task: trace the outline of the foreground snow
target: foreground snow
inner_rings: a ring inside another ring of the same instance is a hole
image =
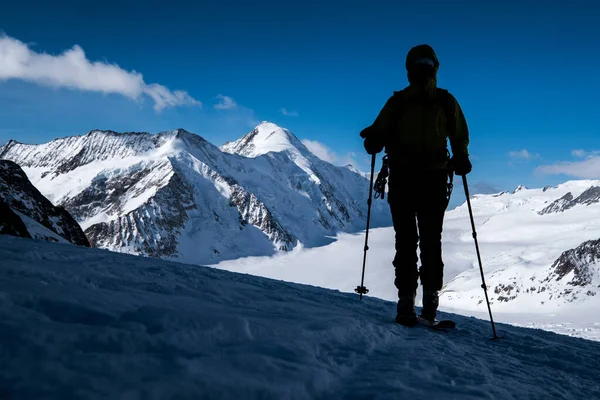
[[[89,399],[243,399],[329,399],[333,398],[422,399],[436,398],[467,399],[493,398],[498,399],[531,398],[589,399],[600,397],[600,343],[535,330],[499,325],[506,339],[491,342],[489,322],[445,314],[457,320],[458,329],[447,334],[420,328],[406,328],[393,324],[394,303],[368,297],[361,302],[356,295],[217,270],[59,244],[0,236],[0,374],[0,398]]]
[[[360,284],[364,239],[364,234],[339,234],[335,242],[327,246],[308,249],[299,249],[291,254],[268,257],[251,257],[219,263],[216,267],[220,269],[328,288],[350,293]],[[508,324],[545,329],[558,333],[600,341],[600,319],[598,315],[599,303],[594,297],[584,304],[547,305],[541,309],[533,303],[528,307],[525,303],[521,310],[514,310],[505,303],[494,302],[492,307],[495,319]],[[391,262],[394,256],[394,233],[392,228],[379,228],[371,231],[369,237],[369,247],[365,277],[365,285],[370,291],[369,295],[386,300],[397,301],[397,293],[393,283],[394,279],[394,271]],[[449,240],[444,242],[445,282],[451,281],[467,268],[477,268],[474,272],[479,273],[478,267],[468,264],[468,260],[475,257],[474,244],[466,242],[458,243]],[[485,303],[479,304],[477,299],[471,299],[472,307],[442,296],[440,306],[444,311],[486,319],[490,318]],[[491,273],[488,261],[493,259],[492,246],[486,246],[484,269],[487,283],[489,287],[498,282]],[[452,228],[449,226],[446,231],[448,236],[458,237],[457,227]],[[471,277],[481,283],[480,275],[473,273]],[[421,302],[421,288],[417,293],[417,304]],[[483,291],[480,287],[476,294],[483,296]],[[495,293],[490,289],[489,293],[493,300]],[[521,250],[515,246],[515,250]]]

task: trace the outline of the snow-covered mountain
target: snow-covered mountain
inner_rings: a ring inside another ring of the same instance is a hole
[[[23,237],[33,238],[72,244],[89,247],[89,243],[81,228],[69,213],[63,207],[56,207],[34,187],[23,170],[14,162],[0,159],[0,233]]]
[[[331,242],[329,237],[341,231],[350,232],[363,229],[366,221],[366,199],[368,195],[368,179],[343,167],[336,167],[317,158],[289,131],[265,122],[236,142],[226,144],[220,149],[199,136],[180,129],[156,134],[140,133],[120,133],[96,130],[82,136],[67,137],[39,145],[31,145],[10,141],[0,149],[0,159],[8,159],[20,164],[37,188],[53,202],[66,208],[81,225],[94,246],[121,252],[164,258],[172,258],[194,263],[207,263],[244,256],[267,255],[301,246],[314,246]],[[386,204],[378,204],[373,211],[373,226],[389,225],[390,219]]]
[[[594,296],[600,292],[600,258],[600,239],[585,242],[575,248],[565,251],[561,255],[553,264],[550,272],[543,282],[549,282],[553,280],[557,282],[562,281],[565,286],[572,286],[563,290],[558,296],[565,296],[569,302],[577,300],[578,296]]]
[[[540,215],[558,212],[563,212],[579,204],[582,205],[589,205],[597,203],[600,201],[600,186],[591,186],[578,196],[575,199],[571,191],[567,193],[559,199],[556,200],[539,212]]]
[[[600,232],[600,181],[580,180],[541,189],[528,189],[521,186],[511,193],[504,192],[494,195],[483,195],[473,196],[472,203],[476,221],[484,268],[488,276],[489,293],[497,308],[503,310],[547,310],[571,303],[581,304],[600,297],[600,266],[597,261]],[[460,252],[452,257],[461,264],[468,261],[466,271],[458,274],[447,283],[443,298],[459,308],[476,309],[485,306],[478,266],[474,254],[467,255],[460,245]],[[473,242],[467,225],[468,211],[466,204],[447,214],[446,226],[450,229],[446,236],[450,246]],[[459,224],[464,227],[460,233],[456,232]]]
[[[394,324],[395,303],[367,297],[360,301],[357,295],[194,266],[72,246],[0,236],[0,336],[2,343],[0,377],[1,399],[248,399],[278,399],[301,400],[324,399],[575,399],[600,399],[600,343],[532,329],[496,324],[504,340],[491,342],[490,321],[442,313],[442,317],[456,320],[457,330],[443,334],[420,327],[410,328]]]
[[[227,142],[219,148],[224,152],[252,158],[272,152],[285,152],[292,156],[292,160],[301,160],[308,164],[308,158],[314,157],[310,152],[293,133],[272,123],[266,122],[262,122],[261,124],[238,140],[233,142]]]

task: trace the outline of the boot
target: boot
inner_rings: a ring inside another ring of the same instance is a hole
[[[432,322],[436,320],[436,312],[439,305],[439,296],[437,291],[432,291],[424,289],[423,292],[423,305],[420,317]]]
[[[399,293],[399,299],[397,305],[397,311],[396,322],[403,325],[412,326],[416,325],[418,321],[417,320],[416,313],[414,308],[415,304],[416,290],[411,293]]]

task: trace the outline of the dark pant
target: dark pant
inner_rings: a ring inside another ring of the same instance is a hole
[[[395,283],[399,296],[413,293],[418,286],[419,275],[424,289],[437,291],[441,289],[443,284],[443,276],[442,245],[441,241],[444,215],[447,205],[447,182],[448,176],[446,170],[436,170],[401,174],[390,171],[388,201],[390,206],[396,237],[395,247],[396,253],[393,262],[395,269]],[[420,246],[421,269],[417,270],[417,246]]]

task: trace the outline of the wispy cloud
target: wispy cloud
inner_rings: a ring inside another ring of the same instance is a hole
[[[330,163],[334,163],[338,161],[339,158],[338,155],[325,145],[319,142],[306,139],[302,139],[301,141],[308,149],[310,151],[315,155],[321,159]]]
[[[60,54],[56,55],[36,52],[23,42],[5,35],[0,35],[0,80],[17,79],[34,83],[45,86],[121,95],[134,100],[140,100],[144,95],[150,97],[154,103],[154,110],[159,111],[166,108],[187,105],[200,107],[201,103],[189,95],[186,91],[178,90],[173,91],[162,85],[155,83],[145,83],[142,74],[135,71],[127,71],[114,64],[104,62],[88,60],[82,48],[76,45]]]
[[[593,151],[586,151],[582,149],[574,149],[570,152],[573,157],[577,157],[581,158],[593,156],[598,155],[600,155],[600,151],[595,150]]]
[[[341,155],[337,153],[332,150],[327,146],[317,141],[306,139],[302,139],[301,142],[307,147],[309,151],[322,160],[330,163],[336,165],[344,165],[351,164],[356,167],[358,164],[355,159],[357,155],[355,152],[348,152],[347,154]]]
[[[523,150],[509,152],[509,156],[513,159],[518,160],[527,160],[527,161],[532,159],[539,158],[540,157],[539,153],[532,153],[530,152],[526,149],[521,149]]]
[[[600,156],[593,156],[581,161],[567,162],[560,162],[548,165],[540,166],[536,168],[536,172],[546,174],[555,175],[559,175],[561,174],[577,178],[586,179],[596,179],[600,178]]]
[[[239,106],[237,104],[231,97],[220,94],[215,97],[220,101],[218,103],[214,105],[214,108],[218,110],[230,110],[235,109]]]
[[[298,117],[299,115],[297,111],[288,110],[285,108],[281,108],[279,112],[285,116],[294,117]]]
[[[575,149],[571,151],[571,156],[579,158],[584,158],[583,160],[573,161],[562,161],[547,165],[543,165],[536,168],[537,173],[556,175],[565,175],[577,178],[586,179],[596,179],[600,178],[600,151],[588,151],[581,149]]]

